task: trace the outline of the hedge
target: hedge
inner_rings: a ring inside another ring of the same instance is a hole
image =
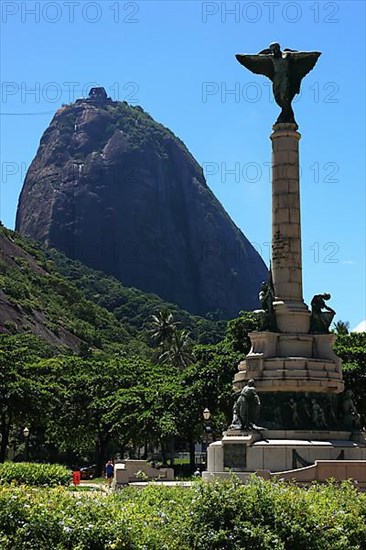
[[[31,486],[45,486],[68,485],[71,481],[71,471],[62,465],[52,464],[22,463],[17,463],[7,462],[0,465],[0,484],[9,484],[7,483],[23,484]]]
[[[355,490],[351,483],[316,485],[303,489],[291,484],[266,481],[253,477],[245,487],[234,481],[208,483],[195,481],[192,488],[159,486],[153,484],[142,490],[130,488],[109,495],[93,493],[73,492],[64,487],[50,488],[35,488],[12,486],[0,486],[0,546],[2,550],[23,550],[36,548],[40,550],[105,550],[243,550],[366,550],[366,496]]]

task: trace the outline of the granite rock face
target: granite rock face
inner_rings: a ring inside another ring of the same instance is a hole
[[[126,285],[154,293],[194,313],[204,315],[210,313],[221,318],[234,316],[242,309],[249,310],[258,307],[257,298],[260,282],[267,278],[267,269],[262,259],[243,234],[235,225],[207,185],[202,170],[185,146],[171,131],[156,122],[140,107],[132,107],[124,102],[113,102],[95,88],[90,96],[58,110],[42,137],[38,151],[28,171],[19,200],[16,223],[16,229],[23,234],[63,251],[72,258],[115,276]]]

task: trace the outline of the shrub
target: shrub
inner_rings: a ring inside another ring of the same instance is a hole
[[[104,498],[91,498],[83,493],[77,494],[69,492],[64,488],[31,489],[24,487],[0,487],[0,546],[2,550],[50,550],[76,549],[81,550],[103,550],[110,547],[116,550],[131,550],[137,547],[131,545],[128,529],[123,519],[113,516],[116,512],[113,508],[111,500]]]
[[[203,483],[196,486],[197,496],[193,499],[193,503],[187,538],[192,549],[208,550],[217,549],[238,550],[242,548],[285,550],[358,550],[366,549],[366,495],[360,495],[350,482],[344,482],[338,487],[334,482],[324,485],[314,484],[308,490],[292,484],[281,482],[268,482],[254,475],[245,486],[234,480],[225,482],[218,481],[211,484]]]
[[[194,483],[193,488],[175,487],[164,487],[152,484],[145,489],[126,488],[115,494],[72,492],[65,487],[47,488],[35,488],[11,486],[0,486],[0,550],[23,550],[35,548],[39,550],[100,550],[110,548],[116,550],[253,550],[364,550],[366,546],[366,496],[357,492],[351,483],[316,485],[303,489],[287,483],[269,482],[253,477],[246,486],[234,480],[207,483],[200,481]]]
[[[189,550],[188,546],[180,544],[179,533],[182,529],[182,522],[187,520],[187,512],[182,504],[189,496],[189,491],[172,488],[150,487],[145,491],[130,491],[126,489],[121,494],[107,496],[98,494],[70,492],[63,487],[53,488],[32,489],[25,487],[0,487],[0,550],[50,550],[104,550],[110,548],[116,550]]]
[[[47,486],[68,485],[71,481],[71,471],[60,465],[25,463],[15,463],[7,462],[0,465],[0,484],[15,483],[21,485],[21,484],[33,486]]]

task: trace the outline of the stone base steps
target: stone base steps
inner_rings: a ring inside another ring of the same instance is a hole
[[[338,379],[335,369],[331,370],[316,371],[310,370],[279,369],[275,370],[268,370],[266,369],[257,375],[256,379],[266,379],[270,378],[279,379],[299,379],[297,378],[306,379],[312,379],[312,380],[329,378],[330,379]]]
[[[333,361],[320,359],[294,358],[265,358],[265,370],[278,370],[285,369],[293,371],[293,370],[312,371],[325,371],[336,372],[338,369],[336,365]]]

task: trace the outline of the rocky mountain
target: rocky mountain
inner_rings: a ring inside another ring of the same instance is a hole
[[[267,278],[267,269],[261,258],[232,220],[207,186],[202,170],[185,146],[171,131],[155,121],[141,108],[108,99],[103,88],[91,90],[88,98],[79,100],[58,110],[42,137],[38,151],[28,171],[19,201],[15,228],[23,234],[65,252],[70,258],[77,259],[89,266],[113,275],[125,285],[156,293],[162,298],[200,315],[211,313],[216,318],[234,317],[241,309],[249,310],[258,306],[257,297],[260,281]]]

